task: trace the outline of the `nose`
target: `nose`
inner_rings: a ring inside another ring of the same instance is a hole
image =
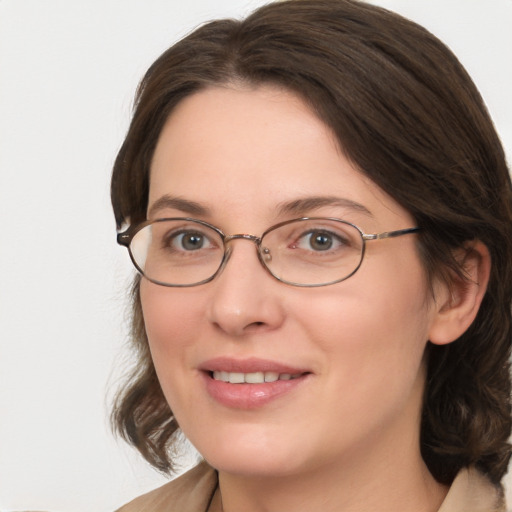
[[[268,274],[259,261],[254,245],[255,239],[247,237],[236,237],[243,239],[230,241],[230,249],[229,258],[219,275],[208,285],[212,287],[212,293],[207,312],[209,321],[218,329],[229,335],[238,337],[251,333],[268,331],[276,329],[284,322],[284,315],[283,302],[281,296],[285,287]]]

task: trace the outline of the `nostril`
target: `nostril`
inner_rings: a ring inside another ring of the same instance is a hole
[[[253,329],[257,329],[263,326],[265,326],[265,322],[254,322],[248,325],[247,324],[246,330],[250,330],[251,328]]]

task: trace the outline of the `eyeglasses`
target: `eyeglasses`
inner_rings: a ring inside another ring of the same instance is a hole
[[[228,244],[234,240],[241,239],[254,242],[260,263],[277,280],[290,285],[304,287],[324,286],[340,282],[352,276],[360,268],[365,252],[366,241],[397,237],[419,231],[417,227],[375,234],[367,234],[353,224],[336,218],[311,217],[289,220],[272,226],[259,237],[247,234],[226,235],[218,228],[206,222],[190,218],[165,218],[145,222],[118,234],[116,242],[128,248],[131,259],[138,271],[148,280],[159,285],[171,287],[189,287],[208,283],[220,273],[228,261],[231,253],[231,248]]]

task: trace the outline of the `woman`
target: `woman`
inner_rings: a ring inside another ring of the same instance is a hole
[[[172,452],[182,431],[206,460],[189,473],[123,507],[122,511],[350,510],[485,511],[504,509],[500,484],[510,457],[510,381],[508,361],[511,336],[512,188],[500,142],[476,88],[451,52],[426,30],[386,10],[351,0],[290,0],[262,7],[242,22],[225,20],[208,23],[168,50],[150,68],[140,86],[132,124],[114,166],[111,196],[122,243],[140,272],[133,289],[133,339],[139,358],[135,373],[118,397],[113,416],[117,430],[159,470],[172,470]]]

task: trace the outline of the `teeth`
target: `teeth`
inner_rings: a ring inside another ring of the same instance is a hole
[[[243,383],[245,382],[245,375],[242,373],[237,373],[233,372],[228,374],[229,382],[234,384]]]
[[[249,373],[245,374],[244,379],[242,382],[251,383],[261,383],[265,381],[265,376],[263,372],[256,372],[252,373]],[[232,382],[231,379],[230,382]]]
[[[274,382],[278,380],[279,378],[279,374],[274,372],[266,372],[264,376],[265,383],[266,382]]]
[[[240,384],[244,383],[255,384],[259,384],[267,382],[274,382],[278,380],[289,380],[297,378],[301,376],[301,374],[279,374],[276,372],[261,372],[245,373],[235,372],[215,371],[213,374],[213,379],[234,384]]]

